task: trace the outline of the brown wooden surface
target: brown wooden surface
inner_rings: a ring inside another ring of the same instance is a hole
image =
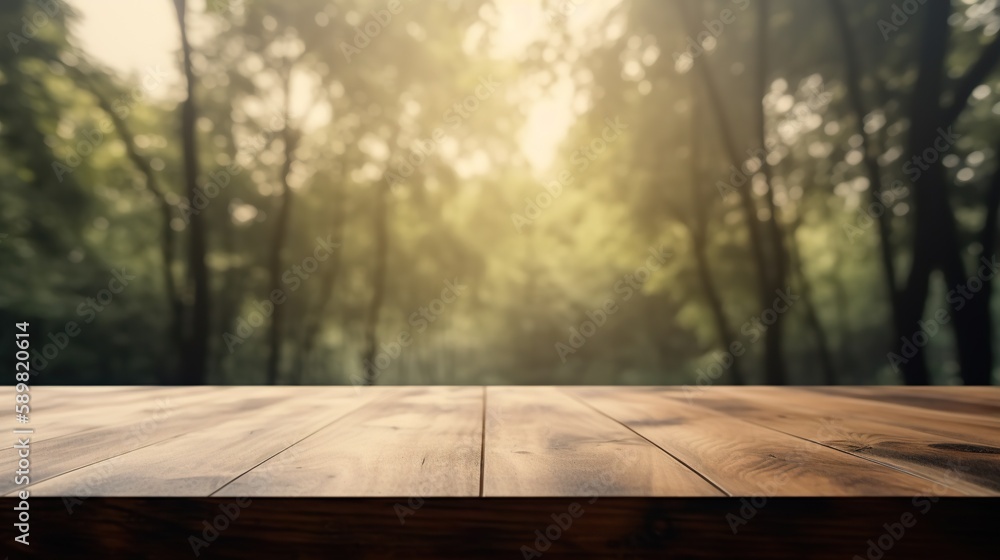
[[[150,427],[150,432],[159,432],[150,445],[133,444],[131,453],[119,453],[119,439],[101,429],[39,443],[43,455],[50,452],[60,460],[41,463],[35,473],[34,491],[42,495],[75,495],[80,487],[86,488],[88,495],[115,496],[207,496],[310,436],[372,399],[374,392],[358,397],[349,387],[316,393],[281,391],[274,395],[231,399],[225,403],[230,411],[207,429],[192,431],[190,425],[203,426],[215,416],[214,406],[204,406],[202,415],[182,416],[185,420],[167,427]],[[103,457],[116,453],[111,460],[93,461],[96,456]],[[295,411],[299,421],[289,422],[290,411]],[[85,459],[92,461],[88,466],[74,468]],[[191,450],[211,450],[196,454],[193,461]]]
[[[979,560],[996,558],[997,543],[994,521],[1000,499],[943,498],[936,502],[906,498],[772,498],[754,508],[747,498],[640,498],[604,497],[591,502],[588,498],[431,498],[415,503],[396,498],[253,498],[241,508],[233,498],[92,498],[79,503],[44,497],[32,501],[31,547],[8,545],[10,558],[139,558],[162,559],[194,558],[357,559],[628,559],[819,559],[846,560],[854,558]],[[240,512],[231,522],[219,518],[225,510]],[[579,514],[570,525],[564,517],[571,509]],[[10,512],[14,501],[3,499],[0,508]],[[879,539],[889,549],[869,552]],[[900,530],[901,519],[911,520],[911,526]],[[560,519],[565,529],[554,524]]]
[[[642,437],[614,420],[601,415],[555,388],[494,387],[488,390],[485,441],[484,496],[586,496],[591,494],[625,496],[723,496],[723,492],[693,471]]]
[[[222,496],[478,496],[482,434],[482,387],[395,387],[374,389],[385,393],[368,404],[251,470],[213,495]]]
[[[742,496],[875,496],[887,495],[952,494],[947,487],[936,488],[927,480],[821,445],[744,420],[742,415],[719,412],[685,403],[679,392],[642,389],[609,391],[602,389],[567,389],[601,411],[629,426],[685,463],[731,495]],[[675,394],[681,399],[669,398]]]
[[[287,387],[37,387],[32,387],[31,423],[22,425],[6,414],[4,428],[31,428],[31,496],[277,496],[508,497],[881,496],[1000,496],[1000,388],[841,387],[831,388],[709,387],[703,389],[636,387]],[[13,473],[17,459],[13,436],[0,452],[0,467]],[[6,476],[0,487],[7,496],[20,489]],[[13,388],[6,387],[0,397],[13,401]]]

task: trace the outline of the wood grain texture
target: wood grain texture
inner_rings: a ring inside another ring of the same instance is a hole
[[[776,399],[761,392],[739,388],[721,388],[692,395],[690,403],[726,413],[733,412],[742,419],[865,458],[892,466],[942,485],[937,495],[1000,495],[1000,449],[972,445],[962,441],[933,435],[883,422],[878,422],[850,414],[832,414],[814,412],[828,408],[818,403],[827,397],[819,394],[803,396],[792,401]],[[686,398],[668,391],[667,396],[676,399]]]
[[[571,398],[558,389],[547,387],[490,387],[487,391],[487,406],[483,486],[485,496],[718,496],[724,494],[700,476],[624,426]]]
[[[45,428],[38,428],[31,438],[31,484],[37,484],[50,478],[185,434],[217,421],[220,416],[250,412],[256,407],[272,401],[276,396],[261,392],[255,399],[251,393],[258,389],[239,388],[194,393],[188,398],[164,398],[160,391],[155,390],[136,395],[131,406],[113,412],[91,411],[90,421],[102,426],[53,438],[37,440]],[[14,473],[18,460],[18,449],[8,448],[0,451],[0,467]],[[0,478],[0,494],[17,490],[13,477]]]
[[[0,426],[7,431],[18,428],[31,428],[35,430],[33,437],[34,442],[75,434],[116,423],[144,420],[156,410],[190,406],[196,402],[216,399],[230,388],[212,387],[54,387],[42,386],[31,388],[30,420],[29,424],[17,424],[13,414],[3,416]],[[0,388],[0,397],[13,403],[15,390],[9,386]],[[10,448],[14,442],[6,441],[0,444],[0,449]]]
[[[811,389],[786,387],[746,387],[747,394],[765,395],[777,401],[796,403],[804,410],[833,415],[848,415],[891,424],[934,435],[957,439],[970,443],[1000,448],[1000,416],[984,414],[954,412],[904,405],[873,398],[865,399],[837,395],[822,388]],[[965,393],[981,393],[981,388],[967,387]],[[882,394],[882,388],[871,388],[871,394]],[[938,398],[947,398],[948,390],[937,393]],[[889,388],[889,392],[896,392],[899,388]],[[826,398],[810,398],[818,394]]]
[[[1000,417],[1000,387],[978,387],[971,390],[967,387],[880,387],[875,390],[869,387],[834,387],[810,388],[809,390],[823,394],[844,396],[955,413],[991,416],[995,418]]]
[[[581,498],[430,498],[401,524],[396,507],[400,501],[390,498],[293,499],[255,498],[210,542],[204,538],[207,524],[235,505],[234,499],[153,499],[93,498],[76,506],[70,516],[61,499],[39,498],[30,505],[40,521],[32,526],[32,546],[18,550],[18,558],[136,558],[163,559],[194,558],[191,537],[203,539],[208,546],[198,549],[198,560],[220,558],[373,559],[537,559],[541,547],[541,559],[745,559],[814,560],[867,558],[870,544],[886,534],[885,524],[898,524],[905,513],[917,520],[881,559],[983,559],[996,557],[996,530],[989,521],[1000,507],[1000,499],[943,499],[928,506],[905,498],[772,498],[734,533],[728,520],[746,510],[745,498],[640,498],[604,497],[591,504]],[[553,528],[553,516],[568,512],[575,503],[583,513],[565,529]],[[0,507],[10,512],[13,500],[0,500]],[[547,533],[556,537],[545,542],[538,537]]]
[[[54,477],[32,486],[33,494],[41,496],[73,496],[90,495],[113,496],[208,496],[239,476],[373,399],[377,392],[370,390],[360,394],[347,387],[312,388],[308,393],[272,390],[268,388],[241,388],[241,409],[221,417],[219,422],[206,423],[196,430]]]
[[[385,394],[353,411],[337,422],[319,431],[241,476],[217,492],[214,496],[386,496],[409,497],[440,496],[479,496],[483,411],[483,389],[479,387],[447,387],[405,388],[382,388]]]
[[[712,387],[695,389],[647,387],[43,387],[32,388],[31,490],[35,496],[285,496],[394,497],[408,504],[432,497],[577,497],[591,499],[619,496],[873,496],[962,495],[989,497],[1000,494],[1000,421],[996,388],[948,387],[912,388],[890,387]],[[0,451],[0,468],[14,473],[18,458],[12,436]],[[0,493],[9,494],[22,488],[10,477],[0,479]],[[13,388],[4,387],[0,394],[13,398]]]
[[[908,496],[934,494],[937,486],[927,480],[792,436],[742,420],[732,415],[686,404],[668,397],[665,391],[653,388],[571,388],[565,389],[646,437],[732,495],[751,496]]]

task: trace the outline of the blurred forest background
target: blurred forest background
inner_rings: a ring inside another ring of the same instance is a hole
[[[142,0],[167,5],[171,17],[154,22],[174,35],[169,66],[125,73],[103,63],[78,40],[84,0],[2,0],[0,9],[0,242],[0,357],[13,363],[15,322],[30,322],[34,382],[53,384],[504,384],[989,384],[995,377],[996,312],[991,280],[996,266],[1000,178],[995,161],[1000,145],[1000,8],[995,0],[691,0],[441,0]],[[141,52],[154,46],[121,41],[117,48]]]

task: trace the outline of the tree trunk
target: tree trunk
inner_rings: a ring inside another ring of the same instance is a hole
[[[174,212],[166,197],[166,193],[160,185],[156,175],[149,162],[140,152],[135,142],[135,138],[124,119],[116,113],[109,99],[101,92],[99,87],[86,72],[76,67],[66,66],[70,73],[76,76],[79,82],[93,94],[101,108],[109,118],[125,146],[127,157],[146,179],[146,186],[156,199],[161,217],[161,244],[160,248],[163,271],[164,286],[170,317],[168,331],[175,355],[180,355],[184,352],[183,322],[184,308],[174,276],[173,267],[175,260],[175,236],[171,222],[174,216]]]
[[[917,230],[914,241],[914,264],[904,297],[904,306],[914,305],[914,309],[906,318],[912,331],[910,348],[916,346],[918,354],[923,352],[923,346],[916,343],[916,334],[924,328],[917,322],[922,319],[930,273],[937,267],[943,272],[948,290],[965,285],[970,278],[963,261],[963,245],[959,240],[958,228],[948,195],[948,184],[940,153],[932,161],[920,165],[922,172],[915,181]],[[964,110],[972,92],[987,76],[1000,59],[1000,39],[996,39],[981,52],[979,57],[955,83],[952,104],[942,109],[940,102],[946,71],[945,66],[950,29],[947,20],[951,12],[950,2],[930,3],[931,11],[926,14],[926,29],[919,58],[923,61],[914,89],[917,93],[911,109],[909,155],[916,157],[935,147],[936,139],[948,131]],[[952,308],[952,319],[962,379],[969,384],[990,383],[993,361],[989,282],[985,293],[976,293],[969,301],[964,297],[946,297]],[[996,206],[987,201],[987,221]],[[984,254],[990,259],[993,253]]]
[[[900,297],[901,335],[889,359],[897,360],[896,356],[902,356],[902,371],[905,382],[911,385],[926,385],[931,381],[925,358],[925,347],[911,343],[914,334],[918,331],[928,297],[930,276],[946,249],[941,229],[945,227],[942,210],[950,212],[943,191],[943,171],[939,157],[913,181],[914,233],[911,246],[912,262],[905,288]],[[907,152],[910,157],[918,157],[925,149],[933,146],[936,126],[940,121],[940,99],[943,87],[945,58],[949,34],[948,17],[951,11],[950,2],[932,2],[927,5],[924,15],[924,29],[919,50],[920,66],[910,110],[911,125]],[[935,207],[943,200],[945,207]]]
[[[979,292],[974,292],[972,299],[966,300],[959,295],[947,302],[952,304],[952,313],[960,372],[964,383],[968,385],[989,385],[992,373],[993,359],[991,318],[989,309],[991,282],[983,281]],[[942,241],[950,241],[941,251],[941,265],[946,281],[946,289],[951,290],[959,286],[965,287],[971,277],[976,277],[976,265],[971,275],[967,273],[957,238],[957,227],[950,207],[945,207],[947,212],[942,221],[950,222],[946,228]],[[957,301],[961,301],[957,306],[953,303]]]
[[[233,332],[236,327],[237,318],[245,293],[247,272],[245,266],[241,265],[238,267],[232,266],[226,270],[223,276],[223,283],[226,287],[225,292],[220,294],[220,302],[217,306],[216,324],[225,326],[226,332]],[[231,227],[226,227],[221,230],[220,243],[225,254],[236,255],[240,249],[235,230]],[[221,372],[228,375],[234,354],[222,351],[214,362]]]
[[[374,385],[380,373],[380,369],[376,364],[377,342],[377,327],[380,311],[384,300],[388,247],[388,227],[387,223],[388,187],[386,183],[381,182],[375,186],[375,198],[373,212],[373,227],[376,244],[375,248],[373,277],[372,282],[372,295],[369,305],[365,328],[365,349],[362,355],[362,364],[364,375],[363,381],[365,385]]]
[[[291,128],[290,117],[290,96],[292,68],[289,66],[284,76],[284,124],[282,135],[284,147],[283,160],[279,179],[281,187],[279,208],[277,214],[270,256],[270,288],[267,295],[281,290],[283,264],[282,255],[287,238],[293,194],[288,182],[297,144],[297,132]],[[266,369],[267,383],[273,385],[277,383],[280,372],[284,323],[284,304],[274,303],[269,338],[269,351]]]
[[[735,342],[734,333],[725,314],[724,306],[712,276],[707,257],[704,238],[699,240],[693,235],[692,251],[694,252],[699,281],[703,289],[704,295],[711,311],[717,334],[720,340],[720,344],[724,352],[729,352],[729,345]],[[734,355],[732,364],[729,369],[731,382],[734,385],[743,385],[747,383],[740,364],[741,359]]]
[[[772,287],[773,283],[768,275],[769,265],[764,248],[764,241],[757,212],[758,208],[752,193],[750,181],[736,188],[739,195],[745,222],[748,228],[750,248],[756,272],[760,305],[763,309],[771,307],[774,297]],[[734,142],[733,129],[727,115],[723,101],[705,60],[703,60],[694,64],[705,87],[709,102],[718,125],[722,143],[731,162],[737,168],[742,167],[745,158],[741,156]],[[783,357],[775,354],[775,342],[781,338],[772,336],[767,338],[772,341],[765,349],[765,365],[769,381],[777,382],[784,379]],[[691,36],[696,36],[698,32],[687,11],[684,2],[676,2],[681,18]]]
[[[209,275],[206,263],[207,242],[204,222],[198,210],[191,208],[189,220],[188,268],[193,284],[193,297],[190,316],[191,323],[184,355],[180,381],[184,384],[205,384],[207,376],[206,368],[209,346],[209,316],[210,302]],[[181,128],[185,189],[188,199],[192,204],[198,192],[197,179],[199,174],[197,157],[196,130],[197,111],[194,91],[196,82],[191,61],[191,49],[188,39],[186,25],[186,0],[174,0],[178,19],[183,57],[183,67],[186,85],[186,98],[182,105]]]
[[[975,307],[974,312],[980,326],[976,335],[982,338],[978,343],[989,350],[990,354],[982,356],[982,360],[987,363],[981,368],[977,368],[974,374],[963,371],[963,384],[968,385],[988,385],[992,383],[992,364],[995,358],[992,345],[993,339],[993,328],[991,317],[992,286],[996,272],[991,270],[986,273],[981,291],[969,304]],[[993,173],[986,200],[986,218],[978,236],[982,251],[982,258],[991,263],[997,249],[998,223],[1000,219],[1000,168]],[[981,266],[987,263],[977,263],[976,270]],[[994,148],[996,154],[1000,149],[999,145]]]
[[[301,383],[305,369],[308,364],[315,345],[315,342],[325,318],[325,314],[333,295],[339,273],[341,257],[341,251],[337,250],[331,255],[326,270],[322,276],[320,288],[320,299],[307,320],[299,352],[299,366],[294,373],[296,383]],[[344,222],[344,201],[342,181],[346,179],[346,173],[339,183],[334,186],[333,201],[334,214],[332,220],[333,224],[334,236],[338,241],[342,239]]]
[[[838,377],[830,348],[829,338],[821,320],[813,295],[812,284],[805,272],[797,243],[794,237],[801,221],[797,221],[789,232],[790,238],[789,243],[792,265],[795,274],[799,281],[801,296],[807,322],[815,337],[823,381],[823,385],[837,385]]]
[[[729,345],[737,341],[725,312],[724,304],[713,277],[707,253],[707,234],[708,208],[703,192],[705,184],[701,171],[698,141],[701,122],[694,102],[698,99],[694,78],[691,82],[692,103],[691,172],[691,197],[694,210],[692,214],[694,223],[689,227],[692,237],[692,247],[700,285],[711,312],[722,352],[729,352]],[[743,373],[740,357],[732,355],[733,362],[729,369],[732,385],[746,385],[746,379]]]
[[[881,172],[876,158],[872,151],[873,140],[864,127],[864,118],[867,112],[861,89],[862,69],[859,55],[848,20],[846,10],[841,0],[830,0],[829,4],[840,36],[840,41],[844,48],[844,56],[848,97],[857,119],[858,132],[862,139],[861,151],[870,186],[869,191],[872,204],[879,206],[885,206],[881,196],[885,192],[881,177]],[[876,218],[880,255],[886,294],[890,304],[893,333],[892,341],[898,341],[905,333],[907,329],[900,307],[900,296],[892,249],[890,213],[884,207]],[[913,368],[916,372],[914,376],[918,378],[926,375],[926,364],[914,363]],[[914,356],[914,362],[924,362],[924,355]]]
[[[767,185],[766,200],[770,214],[766,222],[770,239],[773,262],[770,288],[767,291],[767,298],[761,302],[764,308],[770,307],[770,299],[774,291],[784,289],[787,276],[787,253],[784,244],[784,236],[778,215],[778,208],[774,202],[773,191],[773,170],[767,160],[767,148],[766,139],[767,127],[764,100],[769,84],[767,77],[768,69],[768,57],[770,0],[760,0],[757,24],[758,44],[757,121],[761,154],[761,169]],[[783,335],[786,313],[777,313],[774,323],[765,331],[765,382],[771,385],[782,385],[787,383],[787,372],[783,354]]]
[[[841,278],[835,274],[829,279],[832,283],[834,291],[835,319],[836,347],[836,353],[840,360],[841,382],[847,384],[870,384],[871,375],[866,375],[858,360],[857,353],[853,351],[853,341],[849,324],[849,305],[850,299]],[[850,259],[844,256],[846,252],[843,247],[845,242],[842,237],[835,254],[834,269],[838,271],[842,271]]]

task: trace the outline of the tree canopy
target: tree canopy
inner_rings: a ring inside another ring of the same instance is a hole
[[[728,0],[508,1],[296,0],[168,1],[177,18],[164,22],[178,37],[174,68],[129,72],[106,65],[77,40],[84,17],[63,0],[9,0],[0,5],[0,144],[0,332],[13,341],[14,322],[30,322],[36,382],[60,384],[307,384],[508,383],[521,384],[990,384],[995,378],[996,312],[992,294],[1000,206],[998,73],[1000,13],[993,2]]]

